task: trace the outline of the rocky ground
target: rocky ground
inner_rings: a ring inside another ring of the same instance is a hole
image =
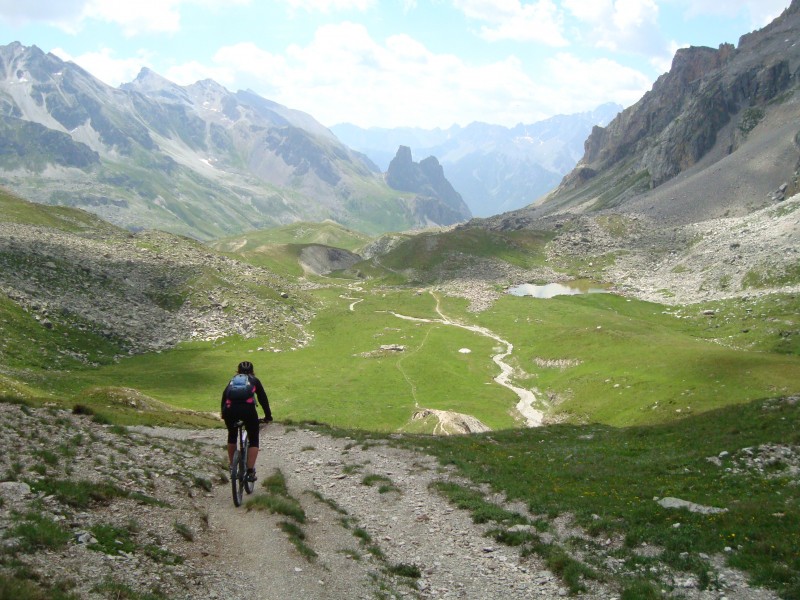
[[[474,524],[467,512],[456,509],[429,487],[432,481],[459,481],[456,475],[430,457],[379,442],[330,437],[312,429],[274,424],[262,428],[262,450],[257,465],[260,478],[253,498],[264,494],[263,482],[278,471],[286,479],[287,495],[301,504],[307,520],[301,525],[305,554],[292,544],[285,530],[286,517],[233,505],[224,456],[223,431],[121,428],[98,424],[90,417],[53,409],[36,409],[0,403],[0,439],[9,451],[0,458],[4,474],[0,489],[0,574],[22,573],[46,586],[53,586],[89,600],[115,598],[326,599],[417,598],[421,599],[560,598],[568,595],[566,585],[535,556],[524,557],[486,536],[488,526]],[[750,587],[742,574],[725,567],[723,557],[709,557],[717,570],[714,589],[701,590],[691,575],[664,571],[664,585],[687,600],[764,600],[776,598],[771,592]],[[756,448],[741,457],[741,468],[764,471],[776,452],[785,460],[786,448]],[[551,535],[561,542],[585,536],[564,515],[552,523]],[[619,598],[618,592],[604,584],[592,584],[584,598]],[[643,547],[640,551],[657,557],[659,548]],[[619,541],[607,540],[603,546],[610,553]],[[368,475],[386,485],[365,485]],[[409,566],[418,570],[412,578],[402,574]],[[525,515],[525,506],[505,506]],[[581,543],[569,545],[580,553]]]
[[[226,257],[190,240],[155,231],[130,234],[115,229],[104,234],[91,229],[87,234],[24,224],[0,222],[0,292],[33,314],[45,327],[52,328],[88,330],[118,340],[123,349],[133,353],[163,349],[185,340],[211,340],[235,334],[249,336],[267,330],[278,345],[303,345],[307,340],[304,328],[312,312],[297,299],[300,286],[270,272]],[[255,294],[252,290],[257,287],[271,294]]]
[[[484,310],[510,286],[528,282],[543,283],[562,282],[571,278],[563,274],[567,268],[581,277],[609,284],[614,291],[645,300],[674,305],[694,304],[735,297],[755,297],[773,293],[799,293],[797,268],[800,263],[800,199],[800,195],[780,202],[774,202],[745,216],[709,220],[697,223],[664,226],[643,215],[610,213],[601,215],[562,214],[537,222],[500,222],[494,226],[501,229],[529,227],[553,229],[555,237],[547,246],[547,267],[526,270],[492,260],[476,260],[470,264],[444,265],[433,279],[440,288],[449,294],[469,298],[472,311]]]

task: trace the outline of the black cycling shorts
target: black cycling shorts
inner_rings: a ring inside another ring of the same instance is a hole
[[[258,414],[254,404],[234,404],[224,410],[224,418],[226,426],[228,430],[228,444],[237,444],[237,428],[233,425],[239,420],[244,421],[249,441],[250,447],[259,447],[259,431]]]

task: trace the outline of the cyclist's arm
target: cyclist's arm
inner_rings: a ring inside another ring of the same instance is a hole
[[[268,397],[264,388],[260,380],[256,378],[255,383],[256,391],[256,395],[259,403],[264,411],[265,415],[265,421],[272,421],[272,416],[270,407]]]

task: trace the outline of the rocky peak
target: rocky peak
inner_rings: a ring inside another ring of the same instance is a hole
[[[444,213],[439,217],[445,220],[436,220],[440,224],[450,223],[468,219],[471,215],[469,209],[461,196],[445,177],[443,168],[435,157],[431,156],[418,163],[413,161],[410,147],[401,145],[398,149],[396,156],[390,163],[385,176],[386,183],[393,189],[418,194],[418,201],[424,203],[432,199],[439,201],[448,207],[448,213],[454,213],[450,216],[444,217]]]
[[[143,67],[137,76],[132,82],[120,85],[120,89],[125,91],[138,92],[144,95],[164,101],[171,102],[188,102],[188,96],[183,88],[158,74],[146,67]]]
[[[460,194],[453,187],[446,178],[442,167],[436,157],[430,156],[419,163],[413,161],[410,147],[401,145],[398,149],[396,156],[390,163],[385,176],[387,184],[395,190],[417,193],[422,196],[440,200],[450,207],[455,209],[465,217],[469,217],[470,213]]]
[[[657,81],[656,87],[660,84],[675,86],[676,84],[687,85],[699,79],[728,62],[735,52],[734,45],[725,42],[716,49],[705,47],[692,47],[678,49],[673,59],[670,71]]]
[[[410,147],[401,145],[398,149],[396,155],[390,163],[385,177],[389,186],[400,191],[417,192],[424,183],[418,169],[413,161]]]
[[[725,42],[717,48],[693,47],[677,50],[669,72],[661,76],[639,102],[623,111],[605,128],[595,127],[586,142],[584,156],[573,171],[567,175],[550,198],[565,197],[577,192],[600,172],[619,171],[609,186],[615,189],[604,197],[604,207],[616,205],[635,195],[656,187],[695,165],[714,148],[724,127],[746,110],[765,110],[770,102],[800,83],[800,49],[795,43],[797,30],[800,26],[800,0],[795,0],[783,14],[765,28],[742,37],[739,48]],[[742,138],[734,138],[725,141],[728,153],[735,151]]]

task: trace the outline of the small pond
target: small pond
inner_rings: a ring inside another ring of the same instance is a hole
[[[543,285],[523,284],[508,288],[508,293],[518,296],[528,296],[538,298],[550,298],[561,295],[574,295],[594,293],[607,293],[608,290],[592,282],[586,281],[575,281],[562,284],[556,283],[552,283]]]

